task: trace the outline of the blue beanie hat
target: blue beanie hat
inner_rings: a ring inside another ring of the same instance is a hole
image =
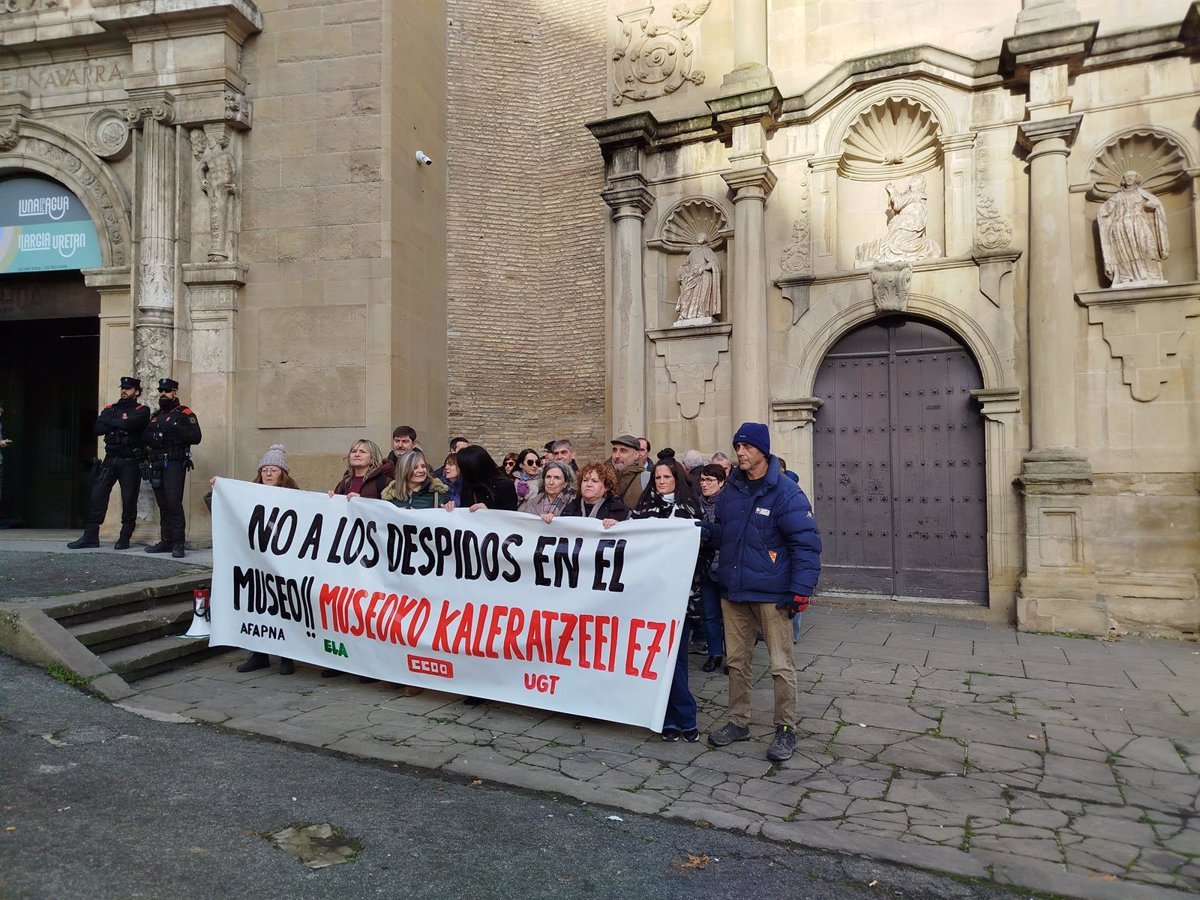
[[[739,428],[733,438],[733,444],[744,443],[756,447],[766,456],[771,456],[769,431],[766,424],[754,422],[745,422]]]

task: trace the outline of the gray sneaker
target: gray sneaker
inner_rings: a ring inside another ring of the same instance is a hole
[[[772,761],[781,762],[790,759],[794,753],[796,741],[796,733],[794,728],[786,725],[777,725],[774,739],[767,753],[767,758]]]
[[[729,722],[716,731],[710,733],[707,740],[710,745],[716,747],[722,747],[738,741],[748,740],[751,732],[747,726],[740,726]]]

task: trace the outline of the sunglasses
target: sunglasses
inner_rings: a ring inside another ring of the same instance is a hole
[[[528,458],[523,460],[521,464],[524,465],[531,465],[535,466],[539,464],[539,460],[535,458]]]

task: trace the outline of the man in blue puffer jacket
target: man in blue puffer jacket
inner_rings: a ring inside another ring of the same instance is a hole
[[[709,744],[719,747],[749,738],[752,658],[758,631],[764,636],[769,655],[774,688],[774,739],[766,756],[777,763],[791,758],[795,748],[796,682],[791,618],[806,609],[820,575],[821,542],[810,504],[802,489],[783,474],[777,457],[771,455],[768,426],[747,421],[732,438],[738,463],[716,501],[715,522],[705,527],[705,538],[719,548],[718,579],[721,585],[729,684],[729,722],[708,736]]]

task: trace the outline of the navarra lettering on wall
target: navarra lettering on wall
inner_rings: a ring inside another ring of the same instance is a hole
[[[0,74],[0,89],[6,91],[25,90],[31,93],[46,93],[65,92],[99,87],[118,86],[124,76],[125,67],[123,61],[116,60],[102,62],[90,61],[58,65],[34,67],[26,70],[8,71]]]
[[[560,517],[548,525],[536,516],[490,511],[400,510],[385,502],[277,489],[219,478],[213,499],[214,562],[211,642],[282,655],[325,667],[337,655],[340,667],[361,675],[660,729],[678,647],[700,537],[693,523],[681,520],[622,522],[608,531],[592,519]]]

